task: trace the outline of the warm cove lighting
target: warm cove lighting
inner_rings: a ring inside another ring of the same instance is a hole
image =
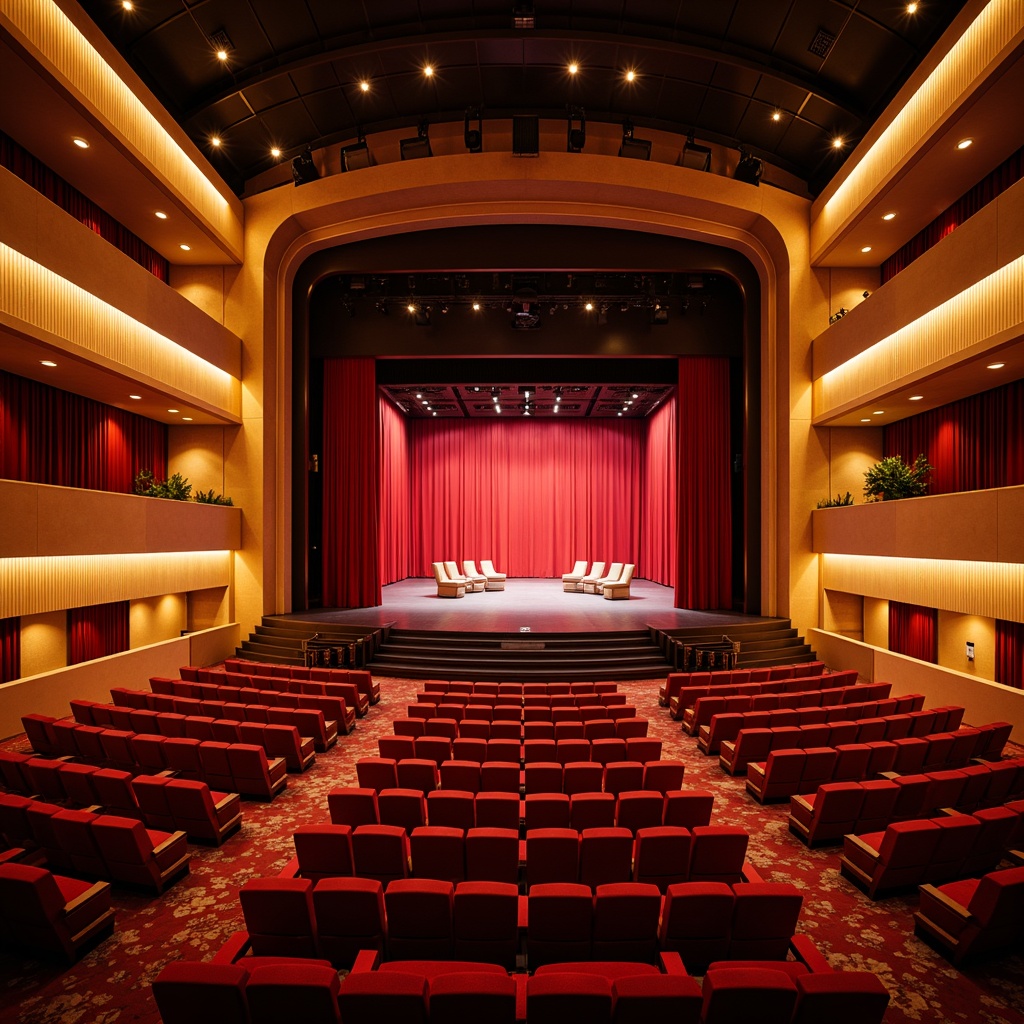
[[[75,146],[81,149],[87,149],[90,147],[90,143],[86,140],[80,137],[74,137],[72,141]]]
[[[913,395],[909,397],[909,401],[919,401],[923,399],[924,395]]]
[[[154,215],[159,219],[164,220],[168,220],[168,215],[166,212],[157,210]]]
[[[57,363],[51,360],[40,360],[41,365],[45,367],[52,368],[56,367]]]
[[[871,251],[873,246],[867,245],[866,246],[862,246],[860,250],[862,254],[863,253],[867,253]]]
[[[993,362],[995,363],[988,364],[986,368],[991,370],[995,370],[1002,369],[1006,364],[1002,362]]]
[[[972,145],[974,140],[971,138],[964,138],[957,143],[956,146],[957,149],[962,151],[968,148]]]
[[[882,216],[883,221],[890,221],[894,219],[896,215],[895,212],[889,212]]]

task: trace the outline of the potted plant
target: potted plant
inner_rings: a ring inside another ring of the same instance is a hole
[[[907,465],[900,456],[891,456],[884,458],[869,469],[865,474],[865,485],[864,489],[869,501],[892,500],[921,496],[927,493],[927,477],[934,468],[928,463],[924,454],[919,454],[912,465]]]

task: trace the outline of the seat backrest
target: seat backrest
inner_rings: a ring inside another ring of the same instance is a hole
[[[328,876],[348,876],[352,875],[351,826],[342,824],[310,824],[297,827],[293,835],[301,876],[315,881]]]
[[[450,880],[401,878],[388,883],[384,895],[388,929],[387,942],[388,958],[392,960],[411,959],[448,959],[452,957],[453,941],[452,923],[454,887]]]
[[[339,985],[338,974],[332,967],[304,964],[275,963],[256,967],[249,975],[246,988],[252,1024],[272,1024],[289,1019],[299,1020],[309,1024],[336,1024],[339,1019],[338,999]]]
[[[794,981],[784,972],[751,967],[720,968],[708,972],[702,985],[703,1003],[702,1021],[706,1024],[715,1024],[720,1021],[756,1020],[760,1024],[789,1024],[796,1004],[797,990]]]
[[[317,955],[317,932],[312,901],[313,883],[310,879],[274,877],[252,879],[240,888],[239,896],[247,930],[251,939],[253,954],[259,956],[286,956],[313,957]]]
[[[876,975],[870,972],[845,970],[809,973],[794,978],[798,993],[792,1024],[817,1024],[823,1020],[831,1024],[881,1024],[890,998],[889,993]]]
[[[177,960],[167,964],[152,984],[152,990],[163,1024],[194,1024],[197,1006],[201,1006],[204,1016],[225,1024],[248,1024],[249,1018],[245,989],[248,973],[241,965]]]
[[[344,878],[324,878],[313,888],[312,899],[316,923],[319,955],[326,957],[338,968],[350,968],[360,950],[375,950],[383,954],[386,930],[383,886],[379,880],[358,877]]]

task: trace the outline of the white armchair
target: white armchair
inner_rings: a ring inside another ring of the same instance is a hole
[[[576,592],[579,588],[581,582],[583,578],[587,573],[588,562],[585,560],[577,560],[571,572],[562,575],[563,589],[566,592]]]
[[[493,591],[505,590],[506,573],[500,573],[495,570],[491,560],[481,560],[480,567],[482,572],[486,578],[486,590]]]
[[[599,594],[604,584],[618,581],[623,571],[623,563],[612,563],[607,572],[602,576],[596,580],[592,580],[588,577],[584,582],[583,588],[585,593],[594,594]]]
[[[452,580],[446,571],[444,564],[440,562],[434,562],[432,565],[437,585],[437,597],[461,598],[465,596],[466,589],[464,580]]]
[[[472,592],[479,592],[487,589],[486,585],[487,581],[485,574],[478,571],[474,560],[464,560],[462,563],[462,575],[472,583]]]
[[[576,589],[580,592],[586,592],[586,588],[588,584],[594,584],[605,575],[606,562],[593,562],[590,573],[583,576],[580,581]]]
[[[470,593],[478,591],[483,591],[485,581],[483,577],[479,577],[479,583],[461,573],[455,561],[445,561],[443,565],[448,576],[451,580],[462,583],[465,587],[465,592]]]
[[[605,599],[630,599],[630,586],[635,570],[635,564],[626,564],[620,577],[617,581],[605,583],[600,591]]]

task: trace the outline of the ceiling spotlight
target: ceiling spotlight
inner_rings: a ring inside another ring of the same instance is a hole
[[[280,158],[281,154],[281,150],[276,146],[271,148],[270,152],[272,157],[276,159]]]
[[[122,8],[126,11],[130,11],[134,9],[134,5],[132,0],[122,0]]]
[[[224,62],[228,60],[230,53],[233,48],[230,38],[222,28],[210,34],[209,38],[214,50],[215,55],[219,61]]]
[[[370,88],[370,82],[364,79],[359,82],[359,87],[362,92],[365,93],[369,92]]]
[[[466,108],[464,119],[464,143],[468,151],[472,153],[482,152],[482,122],[480,108]],[[475,120],[476,124],[475,128],[470,127],[471,120]]]
[[[419,124],[416,137],[400,140],[400,156],[403,161],[411,159],[423,158],[432,156],[432,151],[428,134],[429,124],[425,121]]]
[[[861,247],[860,251],[863,253],[867,253],[871,251],[872,250],[872,246],[868,245]]]
[[[842,149],[844,145],[844,140],[841,136],[837,136],[832,139],[832,147],[837,150]]]
[[[175,408],[171,408],[166,411],[170,414],[178,414],[180,410]]]
[[[221,146],[222,142],[221,138],[219,136],[215,135],[210,137],[209,142],[212,147],[217,148]]]
[[[876,410],[871,414],[875,416],[884,415],[884,410]]]
[[[777,123],[781,121],[782,115],[781,111],[776,109],[773,112],[771,116],[772,121]]]
[[[226,62],[228,58],[228,53],[225,49],[220,49],[216,51],[216,58],[222,62]]]
[[[906,12],[911,15],[916,14],[920,5],[916,2],[911,2],[906,4]]]
[[[638,139],[634,137],[634,127],[631,121],[625,120],[622,127],[623,134],[619,152],[620,157],[642,160],[649,160],[652,146],[651,140]]]
[[[679,158],[677,165],[705,172],[710,171],[712,151],[709,147],[695,144],[694,133],[690,132],[687,137]]]
[[[315,181],[320,177],[319,171],[314,162],[312,155],[311,147],[307,146],[304,152],[292,159],[292,169],[293,183],[297,186]]]
[[[584,108],[578,106],[569,106],[567,124],[567,152],[581,152],[585,146],[586,138],[586,125]]]
[[[416,313],[418,307],[414,304],[411,303],[407,305],[407,311],[411,314]]]
[[[909,401],[919,401],[923,399],[924,395],[913,395],[909,397]]]
[[[634,82],[636,78],[636,74],[634,70],[631,69],[626,71],[625,76],[625,80],[630,83]]]
[[[165,220],[169,218],[166,212],[157,210],[154,214],[158,219]]]
[[[74,145],[79,148],[84,150],[90,148],[90,143],[86,140],[80,137],[74,137],[72,140]]]
[[[433,76],[434,72],[433,65],[428,64],[423,67],[423,72],[424,76],[429,78]]]
[[[40,360],[40,362],[44,367],[53,368],[57,366],[57,363],[51,360]]]
[[[993,370],[997,370],[1003,368],[1006,364],[1003,362],[995,362],[987,365],[987,369]]]
[[[567,68],[569,75],[576,75],[579,70],[579,65],[575,62],[571,62]]]
[[[477,311],[477,312],[481,310],[481,304],[478,302],[474,302],[473,301],[472,306],[473,311]]]
[[[594,308],[593,303],[589,302],[587,302],[584,307],[586,311],[591,312]]]
[[[883,221],[890,221],[894,219],[897,213],[894,212],[888,212],[882,216]]]
[[[139,395],[131,394],[128,397],[133,400],[141,400],[143,396]]]
[[[964,150],[970,147],[973,143],[974,139],[969,137],[961,140],[955,145],[958,150]]]
[[[639,398],[639,394],[634,392],[631,396],[634,400]]]
[[[734,174],[735,180],[758,186],[763,173],[763,160],[747,153],[740,149],[740,158]]]
[[[192,422],[194,418],[186,416],[185,416],[181,418],[184,420],[182,421],[188,422]]]
[[[178,247],[183,251],[191,251],[191,246],[182,242]]]
[[[869,423],[871,422],[870,418],[861,418],[860,422],[865,423]]]

